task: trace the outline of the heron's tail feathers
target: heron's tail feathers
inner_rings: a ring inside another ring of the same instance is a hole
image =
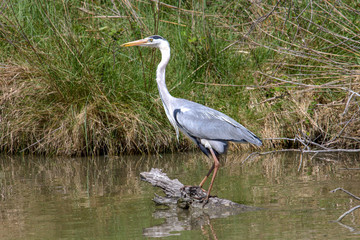
[[[261,146],[262,144],[262,140],[253,133],[247,129],[245,128],[243,128],[240,132],[238,140],[235,140],[235,142],[249,143],[253,144],[257,146]]]
[[[262,140],[255,135],[253,133],[253,137],[251,141],[249,141],[249,142],[258,146],[261,146],[262,144]]]

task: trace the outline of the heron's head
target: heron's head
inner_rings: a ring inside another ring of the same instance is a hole
[[[125,43],[120,46],[122,47],[139,46],[155,47],[160,48],[160,47],[162,44],[167,43],[167,39],[166,41],[163,37],[156,35],[152,36],[150,36],[143,39],[130,42]]]

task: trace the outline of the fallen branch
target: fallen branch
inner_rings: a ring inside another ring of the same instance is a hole
[[[354,207],[347,211],[343,214],[336,220],[334,221],[338,222],[341,221],[344,217],[352,212],[357,209],[360,208],[360,205],[358,205]]]
[[[359,231],[355,228],[347,225],[340,222],[338,222],[336,223],[343,227],[347,229],[354,234],[360,234],[360,231]]]
[[[354,207],[344,213],[336,220],[335,221],[335,222],[339,222],[346,216],[357,209],[360,208],[360,205],[358,205]],[[344,192],[357,200],[359,200],[360,202],[360,197],[359,197],[344,189],[339,187],[340,188],[337,188],[329,192],[333,193],[339,190],[343,191]]]
[[[360,170],[360,168],[339,168],[339,170]]]
[[[323,153],[339,153],[343,152],[350,153],[355,153],[360,152],[360,149],[329,149],[313,150],[295,149],[280,149],[278,150],[271,151],[265,152],[253,152],[246,157],[242,162],[243,163],[244,163],[256,155],[260,156],[265,155],[276,153],[285,152],[290,152],[309,153],[316,153],[314,154]]]
[[[338,188],[335,189],[329,192],[334,193],[339,190],[340,190],[346,193],[356,199],[360,201],[360,198],[348,191],[344,189],[339,187],[340,188]]]
[[[160,196],[156,194],[153,200],[155,203],[168,206],[167,209],[161,208],[157,208],[153,214],[154,219],[164,219],[163,223],[158,225],[147,228],[143,230],[143,235],[146,237],[166,237],[179,235],[179,231],[201,229],[206,225],[210,226],[212,238],[217,239],[216,233],[211,223],[211,219],[216,218],[221,218],[246,212],[247,211],[256,210],[260,208],[238,204],[228,200],[215,197],[210,197],[208,202],[203,208],[203,203],[196,199],[196,195],[202,197],[205,193],[199,187],[185,186],[178,180],[176,179],[171,180],[168,176],[159,169],[152,168],[150,172],[140,172],[141,180],[151,183],[153,186],[160,187],[166,195],[164,196]]]

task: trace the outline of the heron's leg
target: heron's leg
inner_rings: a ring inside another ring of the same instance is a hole
[[[207,194],[207,197],[205,199],[205,205],[208,200],[209,199],[211,190],[217,173],[218,169],[220,165],[220,164],[212,148],[209,148],[213,158],[214,158],[214,171],[211,181]]]
[[[215,164],[214,162],[211,168],[210,168],[207,174],[204,178],[199,185],[199,187],[202,187],[205,182],[214,169],[215,165]]]

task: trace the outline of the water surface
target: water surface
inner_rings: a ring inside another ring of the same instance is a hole
[[[360,203],[342,192],[330,193],[330,190],[340,187],[360,196],[359,154],[306,155],[302,157],[298,154],[273,154],[253,158],[242,163],[247,155],[232,154],[223,162],[213,189],[213,194],[240,203],[263,208],[262,210],[249,212],[225,218],[211,219],[205,215],[193,218],[185,211],[172,212],[154,204],[151,200],[155,193],[161,194],[161,191],[140,180],[139,173],[155,167],[160,168],[172,178],[178,178],[183,184],[198,184],[211,165],[200,153],[186,153],[174,155],[77,158],[14,157],[0,156],[0,198],[1,210],[0,239],[139,239],[157,237],[173,239],[360,239],[360,209],[343,219],[342,224],[331,222],[338,218],[341,214]]]

